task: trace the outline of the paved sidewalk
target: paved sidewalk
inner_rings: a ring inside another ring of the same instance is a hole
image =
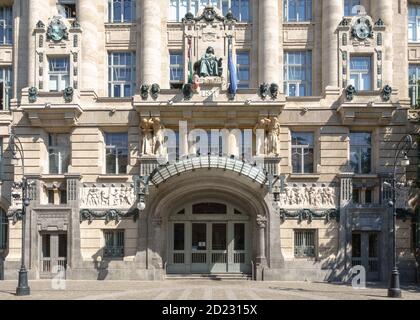
[[[378,284],[368,284],[367,289],[353,289],[350,285],[322,283],[300,282],[267,282],[244,281],[179,280],[153,281],[78,281],[70,280],[65,282],[65,290],[52,290],[54,283],[49,280],[30,280],[31,293],[30,297],[15,297],[15,292],[17,281],[0,281],[0,300],[27,299],[51,299],[104,300],[133,299],[144,300],[265,300],[331,300],[335,299],[346,300],[353,300],[357,299],[368,300],[388,299],[386,285]],[[403,286],[403,299],[420,300],[420,286]]]

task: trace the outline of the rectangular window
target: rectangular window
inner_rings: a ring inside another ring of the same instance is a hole
[[[170,85],[171,89],[176,89],[181,88],[184,81],[184,60],[183,53],[181,52],[170,52]]]
[[[292,161],[293,173],[297,173],[301,174],[314,172],[314,134],[307,132],[292,132]]]
[[[284,17],[285,21],[290,22],[310,21],[312,18],[312,0],[284,0]]]
[[[68,168],[70,161],[71,150],[70,145],[70,138],[68,134],[49,134],[48,139],[48,146],[49,168],[49,174],[63,174],[68,172]]]
[[[128,155],[128,133],[105,133],[106,151],[106,174],[123,174],[127,173]]]
[[[8,232],[8,219],[4,210],[0,208],[0,249],[3,250],[7,248]]]
[[[0,110],[8,110],[9,108],[10,99],[12,98],[12,68],[10,67],[0,67]]]
[[[250,88],[250,55],[249,51],[237,51],[236,54],[237,73],[238,83],[238,88]]]
[[[350,63],[350,83],[354,86],[357,91],[367,91],[372,90],[372,70],[371,57],[367,56],[352,56]]]
[[[372,155],[371,138],[371,133],[367,132],[350,132],[350,164],[352,169],[355,173],[362,174],[367,174],[371,173],[371,159]]]
[[[111,258],[120,258],[124,257],[124,230],[104,230],[105,247],[104,248],[104,257]]]
[[[356,188],[353,188],[352,195],[352,202],[355,204],[359,204],[360,202],[360,190]]]
[[[183,223],[174,223],[174,250],[185,250],[185,224]]]
[[[77,14],[76,13],[76,1],[74,0],[59,0],[57,5],[58,13],[62,16],[68,19],[72,19],[76,18]]]
[[[416,107],[420,105],[420,74],[420,64],[410,64],[409,67],[409,95],[411,103],[411,106]]]
[[[109,97],[130,97],[134,95],[136,80],[136,58],[134,52],[110,52],[108,55],[108,93]]]
[[[366,189],[365,192],[365,204],[371,204],[373,201],[373,190],[371,189]]]
[[[411,42],[415,42],[420,41],[420,5],[409,5],[408,8],[408,41]]]
[[[360,0],[344,0],[344,16],[354,16],[359,14],[360,7],[357,6],[360,6]]]
[[[4,165],[3,162],[3,137],[0,137],[0,181],[4,180],[3,179],[3,168],[4,170],[3,165]]]
[[[191,12],[195,17],[198,13],[198,12],[207,6],[212,6],[221,10],[224,17],[230,9],[236,19],[241,22],[246,22],[250,21],[250,0],[169,0],[169,20],[179,22],[184,18],[187,12]]]
[[[302,257],[315,257],[315,230],[295,230],[294,233],[294,251],[295,257],[301,258]]]
[[[0,7],[0,45],[11,45],[13,42],[12,38],[13,22],[13,18],[12,7]]]
[[[136,0],[108,0],[108,21],[111,23],[124,23],[131,22],[135,21],[136,17]]]
[[[312,55],[311,51],[291,51],[285,52],[284,59],[284,89],[287,96],[310,96],[312,93]]]
[[[69,86],[70,82],[70,78],[69,73],[70,75],[69,58],[67,57],[49,57],[49,91],[54,92],[62,91]]]

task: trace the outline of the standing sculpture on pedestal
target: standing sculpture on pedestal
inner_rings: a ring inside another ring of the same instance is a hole
[[[151,118],[147,119],[148,118],[143,118],[141,121],[141,126],[140,124],[142,135],[142,154],[147,155],[153,155],[153,121]]]

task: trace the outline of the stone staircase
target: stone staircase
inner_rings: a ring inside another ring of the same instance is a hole
[[[166,274],[165,279],[168,280],[214,280],[218,281],[233,280],[237,281],[240,280],[244,281],[248,280],[252,280],[250,274],[240,273],[214,273],[210,274]]]

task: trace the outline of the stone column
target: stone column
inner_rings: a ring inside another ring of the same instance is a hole
[[[258,2],[259,6],[259,63],[259,82],[262,83],[266,82],[270,84],[273,83],[279,84],[279,74],[283,71],[280,70],[279,55],[280,46],[279,39],[279,6],[278,8],[279,1],[267,0],[261,0]]]
[[[36,75],[37,73],[35,69],[36,64],[36,60],[38,56],[36,53],[36,42],[34,32],[37,23],[40,19],[47,26],[47,21],[42,19],[44,15],[41,10],[49,5],[47,1],[43,0],[32,0],[28,2],[28,50],[28,67],[27,71],[28,77],[28,87],[36,86]],[[14,39],[15,42],[20,39]]]
[[[77,5],[78,19],[82,29],[81,48],[81,71],[79,76],[80,82],[79,88],[83,90],[90,90],[98,92],[98,64],[99,66],[98,55],[99,48],[98,41],[98,24],[103,22],[102,17],[98,17],[98,6],[99,0],[77,0]]]
[[[353,186],[353,182],[352,178],[354,174],[350,172],[346,173],[340,173],[340,214],[339,237],[339,253],[337,260],[337,265],[339,269],[344,270],[348,270],[351,266],[351,248],[348,248],[348,246],[351,242],[351,214],[347,212],[347,207],[351,204],[352,200]]]
[[[338,43],[337,28],[343,16],[343,1],[322,1],[322,67],[323,89],[324,91],[333,90],[338,90],[339,86],[338,59],[339,52],[338,51]]]
[[[141,51],[140,55],[141,77],[141,84],[146,84],[150,85],[156,83],[161,85],[161,73],[162,53],[161,14],[161,1],[151,0],[141,0]]]
[[[266,247],[265,242],[265,232],[267,225],[267,219],[266,217],[262,215],[258,215],[256,221],[258,229],[258,250],[256,260],[257,264],[262,265],[266,265],[266,261],[265,248]]]
[[[393,16],[393,8],[392,10],[393,1],[373,0],[371,6],[372,16],[375,23],[380,17],[383,20],[386,28],[383,34],[383,42],[384,46],[383,57],[382,70],[383,75],[382,77],[383,81],[382,86],[389,85],[392,87],[393,67],[393,45],[393,30],[392,26]],[[372,87],[376,87],[375,83]]]

